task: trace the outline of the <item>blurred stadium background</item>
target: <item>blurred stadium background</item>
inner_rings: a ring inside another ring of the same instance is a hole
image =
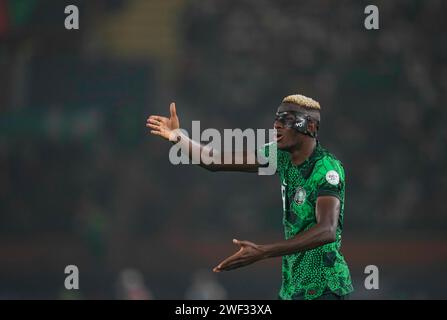
[[[353,1],[274,1],[98,0],[92,1],[0,0],[0,299],[122,299],[126,298],[181,299],[188,298],[275,299],[280,285],[280,259],[261,262],[241,270],[214,276],[207,272],[233,250],[232,237],[264,243],[282,238],[280,189],[278,178],[234,173],[210,173],[194,166],[172,166],[168,159],[169,144],[149,135],[144,123],[148,114],[167,114],[170,101],[175,101],[184,128],[189,129],[192,120],[201,120],[202,128],[271,128],[275,109],[284,95],[299,92],[318,99],[324,109],[320,140],[343,161],[347,172],[347,196],[343,250],[352,272],[356,299],[408,299],[447,298],[447,222],[445,198],[447,187],[447,63],[446,20],[447,2],[439,0]],[[363,27],[365,5],[374,4],[380,8],[380,31],[368,31]],[[64,289],[64,268],[73,263],[80,269],[80,291],[69,292]],[[70,3],[80,6],[80,31],[66,31],[64,7]],[[372,264],[380,268],[380,289],[368,291],[363,288],[365,266]]]

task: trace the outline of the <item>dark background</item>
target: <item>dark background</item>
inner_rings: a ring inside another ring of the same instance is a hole
[[[116,299],[127,298],[180,299],[198,296],[190,292],[211,292],[209,297],[260,299],[275,299],[280,285],[281,269],[279,258],[213,277],[207,272],[235,249],[230,240],[235,237],[261,243],[282,239],[280,188],[278,178],[236,173],[213,174],[193,166],[171,166],[168,157],[170,144],[150,135],[144,124],[148,114],[167,114],[170,101],[176,101],[182,127],[190,129],[192,120],[201,120],[201,128],[271,128],[276,108],[286,94],[300,93],[317,99],[322,107],[320,141],[344,163],[347,180],[343,252],[351,268],[357,299],[410,299],[447,298],[447,254],[445,194],[447,187],[446,151],[447,45],[447,2],[439,0],[359,1],[265,1],[107,0],[87,1],[0,0],[0,299],[47,298]],[[74,263],[80,271],[80,291],[64,290],[64,267]],[[365,266],[373,264],[380,269],[380,290],[364,290]],[[80,30],[66,30],[64,7],[74,3],[80,8]],[[380,30],[366,30],[364,9],[367,4],[376,4],[380,11]]]

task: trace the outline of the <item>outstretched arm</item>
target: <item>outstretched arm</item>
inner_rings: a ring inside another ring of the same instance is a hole
[[[314,226],[290,239],[271,244],[262,245],[258,245],[248,241],[241,241],[234,239],[233,242],[239,246],[240,250],[236,253],[223,261],[219,265],[212,270],[216,272],[227,271],[242,267],[263,259],[287,255],[299,252],[310,250],[328,243],[336,241],[336,232],[340,208],[340,202],[338,198],[331,196],[322,196],[317,198],[316,211],[316,218],[317,222]]]
[[[155,135],[159,136],[174,143],[178,144],[183,152],[188,154],[190,159],[204,168],[211,171],[232,171],[253,172],[257,172],[259,165],[258,163],[248,163],[248,159],[255,159],[254,155],[247,154],[250,151],[238,152],[232,152],[230,156],[227,154],[214,149],[203,149],[208,148],[194,141],[182,133],[179,128],[180,128],[179,120],[177,115],[175,103],[170,103],[170,118],[156,115],[151,115],[147,120],[146,126],[152,129],[150,132]],[[229,158],[234,159],[234,163],[238,159],[242,159],[242,164],[237,164],[233,163],[225,165],[224,160]]]

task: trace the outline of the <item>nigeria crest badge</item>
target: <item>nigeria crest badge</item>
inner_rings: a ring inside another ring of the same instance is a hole
[[[303,204],[306,198],[306,192],[304,188],[300,187],[299,186],[296,190],[296,192],[294,198],[294,202],[299,205]]]

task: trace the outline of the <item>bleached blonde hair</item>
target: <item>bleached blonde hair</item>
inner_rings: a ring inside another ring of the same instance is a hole
[[[316,101],[311,98],[298,94],[293,94],[295,95],[290,95],[285,97],[282,102],[285,103],[291,103],[307,109],[317,110],[321,110],[320,104]]]

